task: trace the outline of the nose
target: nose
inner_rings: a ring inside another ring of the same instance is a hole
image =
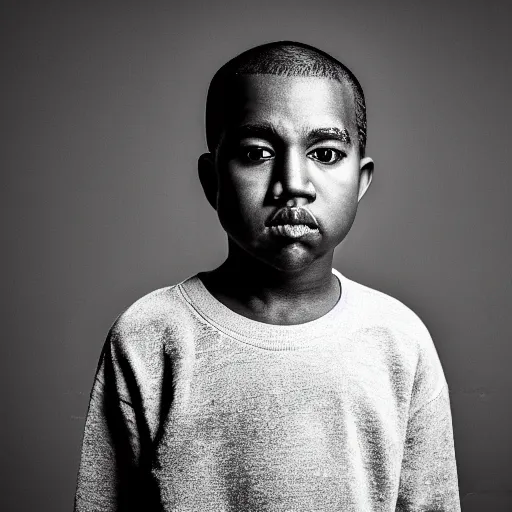
[[[278,163],[278,168],[275,169],[276,173],[276,180],[273,187],[274,198],[284,201],[288,201],[298,198],[304,198],[309,202],[315,201],[316,196],[316,191],[308,173],[308,160],[306,156],[301,155],[299,151],[289,150]]]

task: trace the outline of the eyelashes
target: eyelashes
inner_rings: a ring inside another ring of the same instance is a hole
[[[343,159],[346,155],[345,153],[337,149],[331,148],[320,148],[309,152],[307,156],[312,159],[319,161],[323,164],[330,165],[337,163]]]
[[[243,155],[247,161],[252,163],[264,161],[268,160],[274,157],[274,152],[266,148],[260,147],[251,147],[243,150]]]
[[[335,148],[328,148],[322,147],[313,150],[307,153],[307,157],[324,165],[333,165],[343,160],[346,156],[345,152]],[[248,147],[242,148],[240,149],[239,156],[242,161],[252,164],[262,163],[272,159],[275,157],[275,152],[268,148],[257,146]]]

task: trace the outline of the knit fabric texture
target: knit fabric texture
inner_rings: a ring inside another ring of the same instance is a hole
[[[460,511],[448,389],[437,353],[427,329],[413,312],[395,299],[354,282],[333,270],[341,284],[341,298],[333,309],[317,320],[297,325],[269,325],[238,315],[212,297],[197,275],[177,285],[157,290],[137,301],[117,319],[107,338],[94,382],[85,428],[75,503],[75,512],[142,511],[205,512],[313,512]]]

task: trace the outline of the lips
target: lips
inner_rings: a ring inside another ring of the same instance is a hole
[[[305,208],[299,207],[285,207],[278,210],[270,219],[266,224],[268,227],[277,226],[284,226],[288,225],[297,226],[301,225],[306,226],[312,229],[319,229],[318,223],[311,212]]]
[[[317,221],[311,212],[305,208],[299,207],[284,207],[277,211],[266,224],[270,229],[273,235],[281,238],[290,239],[299,239],[305,236],[314,235],[319,233],[319,229]]]

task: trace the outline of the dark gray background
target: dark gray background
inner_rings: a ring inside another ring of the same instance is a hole
[[[1,157],[3,177],[3,333],[0,374],[2,391],[0,507],[1,511],[66,511],[71,509],[88,396],[104,337],[117,315],[139,296],[220,263],[225,253],[224,235],[203,196],[196,175],[196,158],[205,148],[202,122],[206,90],[212,75],[227,59],[253,45],[277,39],[301,40],[333,54],[353,69],[365,88],[369,112],[369,153],[376,161],[376,177],[347,241],[337,252],[336,266],[348,276],[402,299],[424,319],[434,338],[450,385],[463,511],[512,511],[511,315],[512,297],[510,206],[512,142],[510,132],[512,79],[510,22],[512,11],[505,2],[333,1],[188,1],[177,7],[170,2],[4,2],[0,46],[3,52]]]

